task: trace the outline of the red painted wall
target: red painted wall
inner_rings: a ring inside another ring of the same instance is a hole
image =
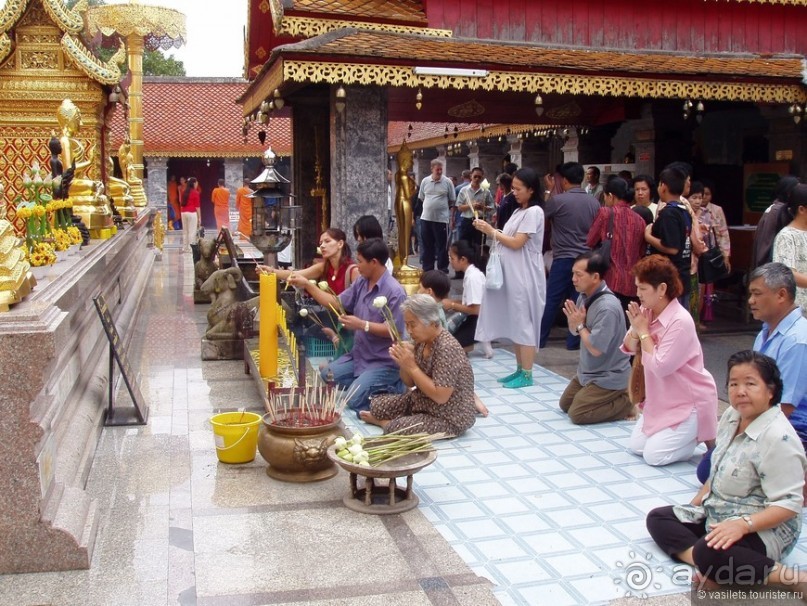
[[[596,48],[641,49],[694,52],[734,52],[807,54],[807,8],[803,7],[708,0],[426,0],[424,4],[430,27],[454,30],[454,36],[583,46]]]

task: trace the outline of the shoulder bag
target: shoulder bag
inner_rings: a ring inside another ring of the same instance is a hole
[[[717,238],[713,226],[710,230],[712,237],[711,241],[712,245],[698,258],[698,267],[699,281],[704,284],[711,284],[729,274],[723,254],[717,242]]]
[[[611,252],[613,233],[615,210],[610,207],[610,216],[608,229],[603,240],[595,247],[594,252],[601,254],[603,258],[610,262],[611,258]]]
[[[485,285],[487,289],[493,290],[497,290],[502,288],[504,280],[500,254],[498,249],[499,245],[496,236],[497,231],[493,231],[493,245],[491,248],[486,268],[486,280]]]

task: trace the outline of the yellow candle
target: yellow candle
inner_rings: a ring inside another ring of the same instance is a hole
[[[259,350],[260,376],[265,379],[271,379],[277,376],[278,356],[277,303],[277,278],[275,274],[261,274],[259,283],[260,311],[259,344]]]

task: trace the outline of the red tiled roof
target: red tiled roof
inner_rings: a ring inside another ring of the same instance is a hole
[[[242,107],[234,101],[247,89],[247,81],[240,79],[206,78],[176,78],[146,77],[143,86],[144,140],[144,156],[185,157],[240,157],[261,156],[264,147],[257,139],[258,128],[253,124],[245,143],[242,131],[243,121]],[[269,125],[262,127],[267,133],[267,138],[276,154],[283,156],[291,155],[291,120],[287,117],[273,117]],[[123,110],[118,109],[113,117],[111,127],[112,153],[116,153],[123,140],[126,129]]]

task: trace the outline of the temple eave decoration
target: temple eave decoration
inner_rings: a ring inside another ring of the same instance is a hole
[[[6,0],[4,7],[0,9],[0,32],[5,33],[16,23],[20,20],[27,6],[28,0]]]
[[[103,84],[110,85],[118,84],[122,76],[119,65],[125,61],[126,55],[125,46],[121,44],[115,54],[105,63],[100,62],[83,44],[79,39],[66,32],[61,41],[61,45],[66,54],[74,63],[77,68],[91,78]]]
[[[0,64],[2,64],[8,57],[11,53],[13,47],[11,39],[5,32],[0,35]]]
[[[490,71],[486,77],[444,76],[416,75],[412,66],[404,66],[312,61],[283,60],[281,82],[350,84],[419,88],[458,89],[515,92],[651,98],[717,100],[780,103],[802,103],[807,101],[807,91],[795,73],[792,83],[756,81],[699,79],[687,78],[682,75],[651,77],[610,75],[601,73],[596,75],[576,73]],[[256,109],[244,106],[247,113]],[[266,88],[278,88],[270,83]]]
[[[438,37],[452,37],[452,31],[445,29],[426,28],[418,26],[343,20],[317,19],[308,17],[286,16],[281,20],[279,28],[274,29],[277,35],[286,35],[297,38],[299,37],[308,38],[345,28],[351,28],[395,33],[428,35]]]
[[[87,0],[81,0],[71,9],[67,9],[63,0],[42,0],[42,5],[46,12],[63,31],[72,34],[80,34],[84,28],[84,20],[81,13],[87,9]]]
[[[88,9],[87,14],[87,25],[89,34],[94,35],[99,32],[106,36],[120,35],[124,38],[133,35],[144,38],[147,46],[150,50],[176,48],[183,45],[187,37],[186,30],[186,16],[177,10],[138,4],[121,4],[119,5],[105,5]]]

